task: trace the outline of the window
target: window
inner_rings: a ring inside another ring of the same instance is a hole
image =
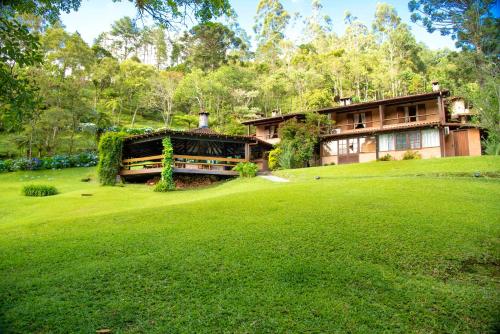
[[[278,138],[277,127],[278,126],[272,125],[271,126],[267,126],[264,128],[266,133],[266,135],[268,139],[273,138]]]
[[[420,131],[411,131],[413,132],[408,132],[408,136],[410,148],[413,149],[417,149],[421,147],[421,140]]]
[[[369,136],[371,137],[360,137],[359,140],[359,151],[362,153],[371,153],[376,152],[376,142],[375,137]]]
[[[341,155],[346,155],[348,153],[347,146],[347,139],[343,139],[338,141],[338,154]]]
[[[388,133],[390,134],[383,134],[379,135],[379,151],[390,151],[394,150],[394,134],[392,133]]]
[[[417,107],[415,106],[408,106],[406,107],[405,108],[405,122],[413,122],[417,121]]]
[[[349,154],[353,154],[358,153],[358,138],[353,138],[348,140],[348,152]]]
[[[332,156],[332,155],[336,156],[338,153],[338,143],[336,140],[332,140],[324,143],[323,146],[324,155]]]
[[[397,133],[396,136],[396,150],[402,150],[407,149],[408,146],[407,141],[407,137],[406,133]]]
[[[396,150],[419,149],[421,146],[421,139],[420,132],[418,131],[410,131],[412,132],[408,132],[396,133]]]
[[[428,147],[435,147],[440,146],[439,130],[437,129],[425,129],[421,131],[422,137],[422,146],[423,148]]]

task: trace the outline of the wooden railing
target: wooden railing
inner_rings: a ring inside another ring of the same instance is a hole
[[[231,170],[237,163],[246,161],[245,159],[220,157],[204,156],[178,155],[174,155],[174,168],[193,169],[224,170]],[[163,167],[162,160],[164,155],[157,155],[138,158],[133,158],[123,159],[122,162],[123,169],[128,170],[159,168]]]

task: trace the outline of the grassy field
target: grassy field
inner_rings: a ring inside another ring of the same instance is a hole
[[[494,333],[500,329],[500,159],[495,157],[384,162],[283,171],[277,174],[291,179],[290,183],[274,183],[260,178],[229,181],[208,188],[160,194],[143,185],[127,185],[123,187],[100,187],[95,181],[95,170],[82,168],[59,171],[20,172],[0,175],[0,333],[91,333],[107,327],[115,333],[292,333],[350,332],[355,333]],[[29,183],[48,183],[56,186],[61,194],[52,197],[30,198],[21,196],[22,186]],[[86,176],[94,178],[91,182],[80,182]],[[478,171],[484,177],[472,177]]]

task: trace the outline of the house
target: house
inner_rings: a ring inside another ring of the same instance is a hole
[[[327,115],[334,125],[320,135],[319,156],[322,165],[334,163],[338,164],[373,161],[387,155],[400,160],[406,151],[411,150],[419,152],[422,158],[481,155],[480,132],[479,128],[470,122],[471,113],[465,106],[463,99],[449,96],[449,91],[440,89],[436,82],[433,87],[433,92],[392,98],[355,104],[348,98],[341,99],[341,105],[334,107],[318,110],[318,113]],[[273,144],[280,142],[276,130],[284,121],[294,118],[300,120],[306,118],[303,112],[243,122],[246,126],[254,126],[256,130],[255,137]]]
[[[208,113],[202,111],[199,115],[199,127],[190,131],[179,131],[166,129],[146,134],[129,136],[124,139],[122,155],[123,159],[120,175],[127,180],[140,179],[147,177],[160,176],[162,169],[163,150],[162,139],[169,136],[173,145],[174,173],[231,176],[238,175],[232,168],[240,162],[250,161],[257,164],[260,170],[267,169],[267,160],[263,158],[266,152],[272,149],[272,145],[262,141],[253,136],[242,136],[219,134],[208,127]]]

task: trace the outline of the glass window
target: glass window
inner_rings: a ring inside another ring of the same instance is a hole
[[[347,140],[345,139],[343,139],[338,141],[338,154],[341,155],[346,155],[348,153],[347,146]]]
[[[422,137],[421,139],[422,141],[422,147],[435,147],[440,146],[439,130],[437,129],[425,129],[421,131]]]
[[[397,133],[396,136],[396,150],[403,150],[407,149],[408,146],[407,141],[407,137],[406,133]]]
[[[357,138],[353,138],[348,140],[349,141],[348,144],[349,154],[359,153],[358,152],[358,140]]]
[[[332,155],[337,155],[338,153],[338,149],[337,151],[338,146],[338,142],[336,140],[332,140],[332,141],[325,142],[323,145],[324,154],[327,155],[331,156]]]
[[[421,145],[420,131],[413,131],[408,133],[409,143],[410,148],[413,149],[418,149],[422,146]]]
[[[379,135],[379,151],[390,151],[394,150],[394,134],[392,133],[388,133],[390,134],[383,134]]]
[[[363,137],[359,138],[359,144],[360,150],[358,150],[362,153],[371,153],[376,152],[376,142],[375,137],[370,136],[368,137]]]

